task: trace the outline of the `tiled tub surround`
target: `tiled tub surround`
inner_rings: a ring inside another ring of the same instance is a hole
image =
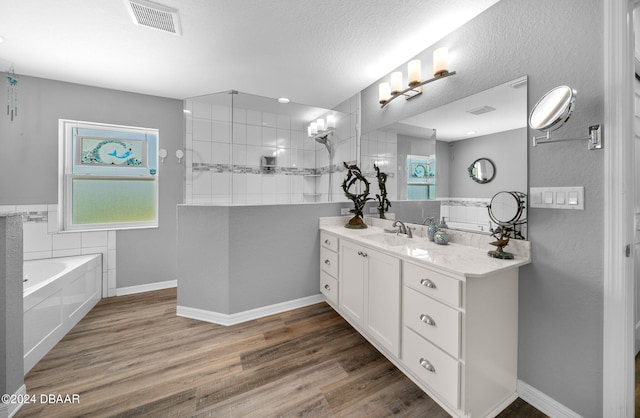
[[[0,205],[0,213],[21,213],[23,217],[23,254],[24,260],[30,260],[93,254],[102,254],[102,293],[103,297],[116,296],[116,231],[103,231],[58,233],[57,214],[58,204],[42,204],[38,205]]]
[[[186,175],[185,202],[199,204],[283,204],[328,201],[329,173],[340,170],[343,160],[352,163],[357,160],[356,133],[357,112],[359,105],[359,95],[337,106],[332,113],[337,116],[335,133],[330,138],[334,151],[333,165],[330,164],[328,152],[325,147],[307,136],[307,121],[294,120],[287,115],[234,107],[200,102],[198,98],[185,100],[185,107],[190,113],[185,113]],[[344,200],[340,175],[333,174],[333,200]],[[273,172],[264,173],[261,166],[262,156],[276,156],[276,166]]]
[[[451,228],[472,232],[489,233],[498,226],[489,218],[488,207],[491,202],[491,198],[444,198],[440,200],[440,217],[437,221],[438,225],[444,216],[447,224]],[[527,238],[527,224],[519,225],[519,231]],[[527,218],[526,207],[521,217],[522,221]]]
[[[489,232],[495,225],[490,220],[487,207],[492,199],[488,198],[444,198],[440,200],[441,210],[441,217],[445,217],[448,225],[453,228],[476,232]],[[441,219],[437,219],[437,223],[440,224]]]

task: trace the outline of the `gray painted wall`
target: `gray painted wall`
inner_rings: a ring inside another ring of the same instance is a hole
[[[585,142],[575,141],[528,148],[528,186],[585,186],[586,202],[584,211],[529,209],[529,238],[532,243],[533,264],[520,269],[518,378],[585,417],[600,417],[602,412],[603,262],[603,151],[587,151]],[[603,49],[603,5],[601,0],[543,0],[534,2],[523,0],[503,0],[419,55],[424,65],[431,62],[433,49],[447,45],[452,58],[450,68],[458,72],[455,76],[426,86],[423,97],[410,101],[398,100],[381,110],[377,101],[378,81],[362,92],[362,130],[367,132],[503,83],[528,74],[528,110],[550,89],[564,83],[578,90],[577,109],[566,126],[553,133],[558,138],[581,137],[587,135],[587,125],[602,123],[604,116]],[[528,137],[537,133],[529,129]]]
[[[320,245],[319,240],[318,217],[339,216],[341,208],[352,208],[351,202],[309,204],[246,206],[208,206],[178,205],[178,305],[225,314],[232,314],[319,294]],[[439,217],[439,202],[392,202],[392,209],[398,219],[420,221],[428,216]]]
[[[23,375],[23,302],[22,293],[23,289],[22,218],[19,214],[11,216],[0,216],[0,319],[0,394],[14,394],[24,384]]]
[[[176,149],[183,148],[183,124],[182,101],[23,76],[19,78],[19,115],[11,123],[3,116],[0,126],[3,150],[0,154],[0,204],[28,204],[57,203],[58,157],[58,118],[160,129],[160,147],[169,150],[169,156],[159,168],[159,229],[117,231],[117,288],[176,279],[175,253],[176,249],[176,204],[181,203],[183,198],[184,165],[179,165],[173,156]],[[6,89],[0,89],[0,103],[6,102]]]
[[[449,197],[482,198],[489,198],[500,191],[519,191],[527,194],[527,128],[522,128],[489,135],[476,137],[450,143],[449,154]],[[490,182],[485,184],[480,184],[471,180],[468,174],[468,168],[477,158],[488,158],[493,162],[496,168],[495,178]],[[437,157],[437,163],[441,160]]]

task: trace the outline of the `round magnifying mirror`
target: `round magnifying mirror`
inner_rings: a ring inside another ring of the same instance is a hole
[[[568,120],[574,108],[577,92],[568,86],[559,86],[546,93],[536,104],[531,111],[529,119],[529,126],[534,129],[546,132],[550,132],[559,128]]]
[[[489,206],[489,214],[492,219],[495,222],[502,225],[506,225],[515,222],[520,218],[522,211],[522,202],[515,193],[504,191],[503,192],[499,192],[493,196]]]
[[[492,181],[495,176],[495,167],[492,161],[487,158],[481,158],[474,161],[468,168],[468,172],[471,179],[478,183],[483,184]]]

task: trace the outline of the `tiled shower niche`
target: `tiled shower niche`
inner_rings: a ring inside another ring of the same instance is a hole
[[[344,175],[343,160],[351,164],[356,162],[356,127],[360,96],[355,96],[331,110],[291,103],[283,104],[274,99],[231,91],[192,98],[185,100],[186,185],[185,202],[189,204],[283,204],[345,200],[340,186]],[[336,126],[329,138],[333,156],[330,160],[327,147],[307,135],[309,123],[330,114],[335,116]]]

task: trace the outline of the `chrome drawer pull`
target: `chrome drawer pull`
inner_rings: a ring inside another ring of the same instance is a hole
[[[330,291],[330,286],[327,284],[325,284],[324,288],[329,291]]]
[[[426,278],[420,281],[420,284],[428,288],[436,289],[437,288],[434,282]]]
[[[421,358],[420,361],[420,365],[428,371],[433,373],[437,372],[436,371],[433,365],[427,360],[423,358]]]
[[[331,265],[331,263],[329,259],[327,259],[323,262],[327,265]]]
[[[436,325],[435,321],[430,316],[425,314],[421,314],[420,316],[420,320],[424,323],[428,325],[433,326],[435,327]]]
[[[331,243],[332,242],[328,239],[325,239],[325,244],[330,245]]]

